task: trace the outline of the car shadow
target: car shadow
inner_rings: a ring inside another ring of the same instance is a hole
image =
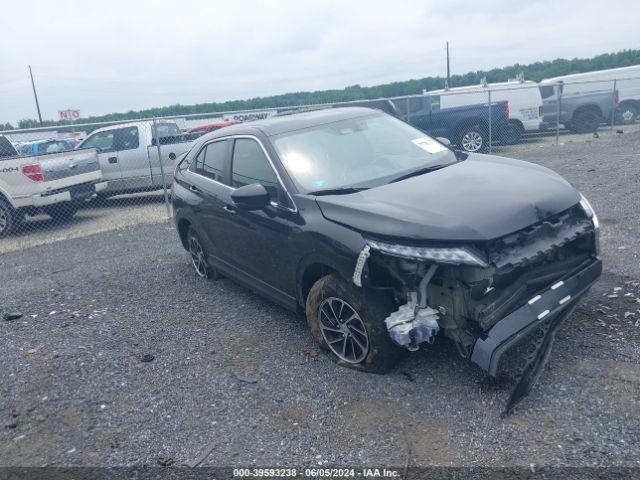
[[[27,216],[24,221],[20,223],[15,232],[7,238],[19,238],[31,234],[39,232],[51,232],[68,228],[81,226],[93,220],[96,216],[91,214],[79,216],[75,216],[67,220],[54,219],[48,216],[41,214],[42,215],[31,216]]]
[[[148,193],[136,195],[123,195],[105,198],[101,197],[97,197],[81,205],[82,210],[103,209],[149,205],[160,204],[164,203],[164,194],[161,192],[154,192],[152,193]]]

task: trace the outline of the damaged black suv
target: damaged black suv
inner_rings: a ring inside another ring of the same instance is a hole
[[[305,313],[315,340],[339,364],[366,371],[383,372],[391,368],[404,350],[415,350],[444,336],[452,340],[460,353],[494,377],[508,371],[518,379],[508,409],[529,392],[548,356],[555,331],[603,270],[598,255],[598,220],[587,200],[558,174],[535,164],[500,157],[451,151],[444,139],[437,140],[387,114],[365,108],[343,108],[308,112],[231,126],[199,138],[177,166],[172,191],[173,212],[181,240],[199,276],[213,278],[223,273],[290,309]]]

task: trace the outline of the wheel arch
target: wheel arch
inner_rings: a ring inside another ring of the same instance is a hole
[[[309,292],[315,283],[321,278],[330,274],[335,274],[344,279],[350,278],[345,273],[344,268],[341,268],[333,262],[325,258],[313,256],[303,259],[300,263],[297,270],[297,298],[299,306],[304,310]]]
[[[454,129],[456,138],[460,136],[465,129],[478,125],[482,129],[484,134],[488,129],[488,122],[484,119],[480,117],[473,117],[471,118],[466,118],[459,121],[456,125]]]
[[[597,112],[599,116],[603,118],[603,113],[601,108],[599,105],[591,103],[587,103],[589,104],[584,104],[577,107],[573,112],[571,120],[575,122],[575,116],[579,114],[580,113],[587,111],[593,111]]]
[[[187,243],[187,237],[189,229],[192,224],[187,218],[181,218],[177,223],[177,228],[180,240],[184,248],[186,249],[188,248]]]
[[[6,203],[14,209],[16,209],[17,208],[11,198],[2,187],[1,185],[0,187],[0,201],[2,201]]]

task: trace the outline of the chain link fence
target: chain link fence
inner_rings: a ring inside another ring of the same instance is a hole
[[[217,112],[184,116],[141,119],[134,121],[71,125],[0,132],[0,253],[138,224],[166,221],[170,216],[171,183],[176,160],[187,151],[198,137],[234,124],[318,109],[357,106],[381,110],[402,120],[456,148],[470,152],[491,153],[518,158],[518,152],[532,146],[584,140],[640,129],[637,119],[640,108],[640,77],[574,81],[549,80],[539,83],[521,80],[427,92],[417,95],[326,104],[301,105],[267,109]]]

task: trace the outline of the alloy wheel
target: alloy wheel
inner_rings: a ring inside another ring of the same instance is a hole
[[[207,277],[207,272],[208,266],[206,262],[206,258],[202,247],[199,241],[196,237],[192,236],[189,239],[189,251],[192,261],[192,263],[197,273],[201,277]]]
[[[355,364],[359,363],[366,358],[369,352],[369,336],[362,320],[354,308],[342,299],[334,297],[329,297],[322,302],[318,310],[318,322],[325,341],[334,354],[346,362]]]
[[[635,119],[635,112],[628,108],[624,109],[621,113],[621,117],[625,123],[632,123]]]
[[[475,131],[469,131],[464,134],[461,141],[464,151],[475,152],[481,149],[483,145],[483,137],[479,132]]]

